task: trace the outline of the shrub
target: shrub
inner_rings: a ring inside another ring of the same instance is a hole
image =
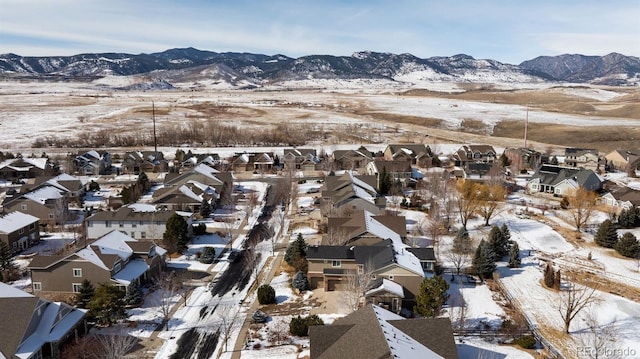
[[[193,226],[193,234],[196,235],[205,235],[206,233],[206,226],[204,223],[200,223],[196,226]]]
[[[269,285],[264,284],[266,285],[259,286],[257,294],[258,300],[260,304],[274,304],[276,301],[274,288]]]
[[[607,219],[607,220],[603,221],[599,227],[597,232],[594,237],[594,242],[600,246],[608,248],[613,248],[618,240],[617,232],[615,227],[611,221]]]
[[[292,284],[293,288],[294,288],[301,292],[306,290],[309,289],[309,284],[308,279],[304,272],[302,271],[298,271],[294,276],[292,280]]]
[[[569,199],[567,197],[563,197],[560,203],[560,207],[563,209],[568,209],[569,205]]]
[[[534,336],[530,335],[523,335],[515,340],[515,343],[525,349],[534,349],[537,341],[536,340]]]
[[[206,264],[212,264],[215,258],[215,248],[211,247],[204,247],[202,252],[198,259],[201,263]]]
[[[311,315],[305,318],[299,316],[292,318],[289,326],[289,330],[292,335],[299,336],[308,336],[308,330],[309,326],[318,325],[325,325],[322,319],[316,315]]]
[[[614,246],[616,251],[623,256],[631,258],[637,258],[640,253],[640,244],[634,234],[627,232],[620,239]]]

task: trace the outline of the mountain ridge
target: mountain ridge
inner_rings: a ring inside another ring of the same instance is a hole
[[[417,81],[443,81],[490,82],[496,79],[509,82],[539,82],[550,81],[613,85],[640,85],[640,58],[616,53],[599,56],[591,56],[576,54],[566,54],[555,56],[539,56],[516,65],[501,62],[491,59],[478,59],[466,54],[420,58],[409,53],[395,54],[386,52],[358,51],[349,56],[319,55],[310,55],[294,58],[282,54],[268,55],[243,52],[216,52],[187,47],[170,49],[160,52],[147,54],[109,53],[89,53],[67,56],[24,57],[13,53],[0,54],[0,76],[15,74],[29,76],[52,75],[71,77],[93,76],[100,77],[112,75],[125,76],[147,74],[158,80],[165,80],[162,74],[205,66],[221,69],[224,79],[243,79],[243,83],[257,86],[261,84],[313,79],[381,79],[406,82]]]

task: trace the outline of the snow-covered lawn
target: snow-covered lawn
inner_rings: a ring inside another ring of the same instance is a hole
[[[498,329],[507,315],[499,304],[495,302],[493,292],[485,285],[465,284],[463,276],[456,276],[454,280],[449,282],[450,286],[449,293],[450,297],[448,303],[447,314],[453,321],[457,320],[462,303],[466,303],[465,322],[465,328],[476,329]],[[449,277],[444,278],[449,280]]]

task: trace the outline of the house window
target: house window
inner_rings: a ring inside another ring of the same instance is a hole
[[[364,266],[362,264],[358,264],[357,266],[357,270],[358,274],[363,274],[364,270]]]
[[[93,222],[89,221],[87,223],[87,227],[93,227]]]
[[[114,267],[114,273],[116,273],[120,271],[121,267],[121,263],[119,262],[115,264]]]
[[[131,228],[136,228],[137,227],[137,223],[133,222],[131,226],[133,227]]]
[[[35,230],[36,226],[36,225],[37,224],[33,223],[29,225],[29,230]]]
[[[82,283],[72,283],[72,289],[73,293],[79,293],[82,285],[80,284]]]
[[[73,276],[76,277],[82,277],[82,269],[80,268],[73,268]]]
[[[388,279],[390,280],[394,280],[394,276],[392,275],[388,275]]]
[[[332,263],[332,267],[341,267],[341,261],[337,260],[333,260]]]
[[[50,213],[49,215],[49,219],[53,220],[54,218],[55,220],[55,217],[53,213]]]
[[[119,223],[119,228],[123,228],[124,227],[124,223],[125,222],[121,221]]]
[[[33,282],[32,285],[33,290],[36,291],[40,291],[42,290],[42,286],[41,282]]]
[[[130,235],[132,238],[136,238],[135,235],[135,231],[132,231]]]
[[[24,232],[24,228],[20,228],[19,230],[19,234],[23,234]]]
[[[146,239],[146,231],[145,233],[144,231],[140,233],[140,238],[142,239]]]
[[[21,204],[21,209],[22,211],[26,211],[27,209],[27,204]]]
[[[106,221],[105,224],[106,227],[111,227],[111,222],[110,221]]]

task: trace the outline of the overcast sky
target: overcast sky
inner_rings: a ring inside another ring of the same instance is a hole
[[[284,55],[298,57],[313,54],[350,55],[355,51],[366,50],[397,53],[411,53],[419,57],[446,56],[463,53],[479,58],[488,58],[515,64],[542,55],[552,56],[567,53],[602,55],[613,52],[640,57],[640,0],[462,0],[454,1],[410,0],[406,1],[362,0],[345,1],[335,0],[117,0],[0,0],[0,53],[10,52],[25,56],[66,55],[90,52],[150,53],[178,47],[191,47],[218,52],[234,51]]]

